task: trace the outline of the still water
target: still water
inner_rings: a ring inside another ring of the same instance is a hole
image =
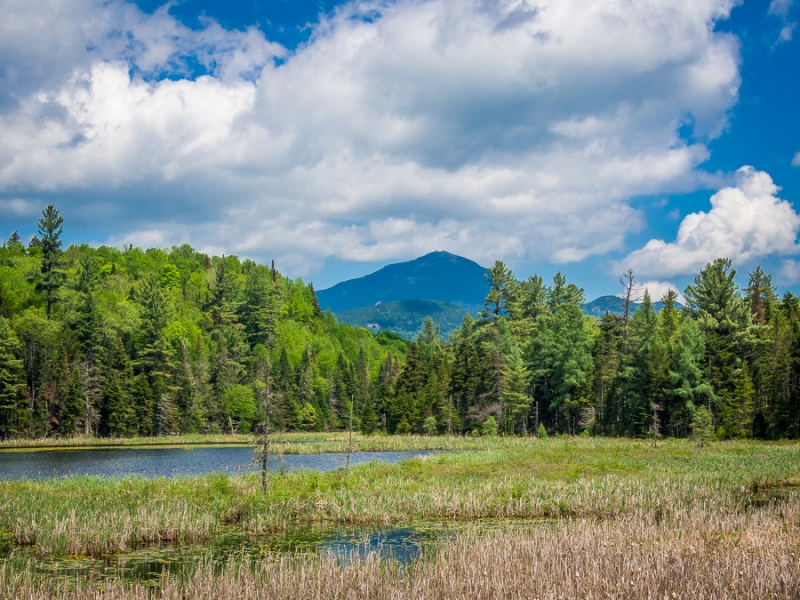
[[[78,475],[117,477],[135,475],[147,478],[203,475],[213,473],[242,474],[256,469],[252,462],[254,457],[253,448],[249,446],[217,446],[144,449],[92,449],[0,452],[0,480],[37,479]],[[282,458],[270,457],[269,470],[301,470],[328,471],[343,467],[346,462],[346,453],[321,453],[319,454],[296,455],[284,454]],[[425,451],[404,452],[358,452],[351,454],[351,465],[359,464],[377,460],[393,463],[415,456],[430,454]]]
[[[258,561],[281,555],[329,555],[344,562],[373,553],[406,563],[419,557],[425,548],[442,539],[449,531],[442,526],[418,524],[404,527],[378,527],[300,526],[266,536],[249,536],[240,532],[223,534],[204,544],[191,544],[142,547],[122,554],[111,554],[99,557],[84,557],[80,556],[39,558],[33,555],[29,548],[15,546],[10,535],[0,534],[0,566],[4,562],[14,570],[27,570],[51,580],[68,581],[87,581],[102,584],[104,580],[115,579],[149,585],[158,585],[163,577],[184,578],[192,574],[202,565],[220,566],[246,559]]]

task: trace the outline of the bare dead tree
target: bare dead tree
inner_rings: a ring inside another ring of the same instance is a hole
[[[257,441],[257,455],[255,462],[260,464],[261,470],[261,480],[262,494],[266,496],[267,479],[269,455],[270,451],[269,444],[269,426],[271,407],[271,393],[270,386],[271,382],[270,363],[268,355],[265,360],[262,360],[259,366],[259,377],[260,381],[259,392],[261,399],[264,412],[264,422],[262,428],[262,435]]]
[[[620,279],[620,283],[625,288],[623,294],[624,305],[623,324],[623,329],[624,343],[627,344],[628,328],[629,320],[631,311],[630,310],[631,304],[636,302],[639,300],[638,293],[638,288],[635,287],[635,277],[632,269],[629,269]]]
[[[346,468],[347,473],[349,474],[350,461],[352,449],[352,434],[353,412],[354,398],[355,397],[351,396],[351,401],[349,423],[349,439],[347,451]]]

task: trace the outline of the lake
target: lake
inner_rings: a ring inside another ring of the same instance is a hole
[[[117,477],[134,475],[146,478],[165,477],[197,476],[213,473],[225,473],[233,475],[255,471],[259,468],[252,464],[255,455],[251,446],[230,446],[154,448],[142,449],[126,448],[20,451],[0,452],[0,480],[37,479],[82,475]],[[269,471],[284,470],[303,470],[328,471],[343,467],[346,463],[346,453],[321,453],[317,454],[271,456],[269,462]],[[429,451],[407,451],[403,452],[356,452],[351,455],[351,464],[356,465],[377,460],[394,463],[404,459],[432,453]]]

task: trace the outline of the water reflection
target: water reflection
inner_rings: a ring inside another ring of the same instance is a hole
[[[252,446],[232,446],[162,448],[148,449],[94,449],[0,452],[0,480],[37,479],[78,475],[91,475],[113,477],[135,475],[147,478],[203,475],[213,473],[239,474],[251,471],[255,468],[252,464],[254,456]],[[321,453],[302,455],[283,455],[282,460],[275,457],[270,459],[270,470],[301,470],[329,471],[342,467],[346,461],[346,453]],[[377,460],[393,463],[409,457],[430,454],[429,450],[404,452],[359,452],[351,454],[351,465],[359,464]]]
[[[342,561],[347,561],[373,553],[405,563],[419,557],[425,548],[438,540],[449,531],[440,525],[429,526],[418,525],[403,527],[297,527],[268,536],[252,536],[233,532],[217,537],[210,543],[139,548],[123,554],[106,555],[98,558],[76,556],[40,559],[33,556],[28,548],[15,548],[11,543],[6,547],[5,560],[13,569],[27,569],[50,580],[102,582],[109,579],[121,579],[126,582],[156,585],[164,576],[181,578],[191,575],[200,566],[209,564],[219,567],[233,561],[249,559],[262,560],[284,555],[330,555]]]

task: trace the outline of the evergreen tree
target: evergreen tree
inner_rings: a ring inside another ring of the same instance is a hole
[[[489,292],[485,300],[484,309],[481,313],[481,317],[487,321],[495,323],[501,316],[508,316],[509,310],[516,300],[516,281],[512,271],[508,269],[504,262],[499,260],[494,263],[485,276],[490,288]]]
[[[79,423],[81,422],[84,414],[84,397],[81,379],[80,371],[74,369],[69,378],[67,394],[59,409],[59,424],[61,433],[70,436],[75,434]]]
[[[749,283],[746,289],[747,303],[749,305],[752,321],[755,325],[765,325],[773,306],[777,300],[774,287],[772,284],[772,276],[764,273],[760,265],[749,275]]]
[[[0,438],[4,439],[15,436],[21,433],[18,428],[19,417],[18,412],[19,408],[18,404],[24,385],[23,381],[24,376],[23,361],[18,357],[21,352],[21,345],[15,333],[6,319],[0,316]]]
[[[540,318],[529,361],[537,399],[542,400],[550,423],[559,431],[575,432],[578,413],[585,405],[587,385],[592,368],[591,335],[576,296],[572,294],[573,301],[557,302],[555,311]]]
[[[598,326],[593,351],[593,406],[595,410],[596,423],[600,431],[607,433],[622,433],[624,413],[617,401],[619,383],[617,379],[620,368],[620,349],[623,339],[623,324],[622,317],[610,314],[607,310]]]
[[[120,372],[112,368],[106,376],[105,382],[102,415],[102,429],[103,433],[112,437],[123,437],[133,433],[134,412],[128,392],[125,388]]]
[[[686,290],[685,296],[690,310],[705,334],[707,378],[713,389],[715,401],[710,410],[713,424],[721,412],[732,414],[730,410],[721,410],[730,403],[735,386],[742,358],[749,349],[751,339],[748,326],[751,320],[748,308],[735,281],[736,270],[731,268],[731,261],[727,259],[718,259],[705,267]],[[731,424],[720,423],[723,427]]]
[[[529,372],[524,363],[519,349],[514,344],[507,356],[503,372],[503,379],[504,383],[502,395],[503,413],[506,417],[503,426],[504,433],[514,433],[515,427],[518,432],[527,433],[527,420],[531,399],[527,393]]]
[[[670,382],[666,393],[670,399],[668,404],[669,426],[673,434],[679,436],[688,435],[697,406],[709,406],[713,399],[713,390],[706,381],[703,367],[705,352],[705,343],[703,334],[696,322],[691,319],[684,319],[676,335],[669,377]]]
[[[625,415],[629,433],[633,435],[645,435],[652,429],[653,407],[662,405],[662,395],[668,376],[668,348],[663,344],[658,316],[653,307],[648,291],[645,290],[643,301],[633,314],[630,325],[629,352],[625,358],[622,375],[625,380],[623,391],[625,399]],[[660,435],[660,431],[651,433]]]
[[[42,252],[42,258],[39,276],[36,283],[37,290],[45,293],[46,311],[48,320],[51,316],[52,305],[55,301],[57,293],[64,281],[65,275],[61,269],[62,257],[62,242],[60,237],[63,230],[62,226],[63,220],[56,208],[51,203],[42,212],[42,216],[37,222],[37,229],[39,236],[37,243]]]
[[[254,266],[248,273],[244,284],[243,295],[244,299],[239,308],[241,315],[241,321],[252,345],[262,344],[269,349],[273,346],[276,333],[275,328],[278,310],[278,301],[272,281],[266,268],[261,266]]]

